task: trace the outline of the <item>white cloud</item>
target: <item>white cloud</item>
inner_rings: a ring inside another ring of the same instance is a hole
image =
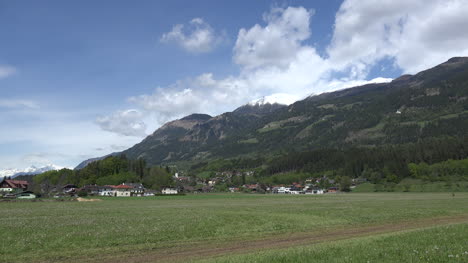
[[[6,65],[0,65],[0,79],[9,77],[10,76],[16,74],[17,70],[14,67]]]
[[[466,4],[466,0],[434,0],[430,1],[420,0],[409,1],[399,0],[385,0],[377,2],[370,0],[345,0],[336,16],[335,29],[332,42],[328,49],[331,62],[342,69],[347,67],[364,77],[371,67],[379,60],[385,58],[393,58],[397,66],[401,68],[405,73],[415,73],[445,61],[451,57],[468,55],[468,31],[463,29],[468,28],[468,20]]]
[[[175,25],[170,32],[163,34],[160,40],[164,43],[175,43],[187,51],[191,53],[204,53],[212,51],[214,48],[222,42],[224,38],[222,34],[217,34],[212,27],[201,18],[194,18],[187,25],[179,24]]]
[[[98,117],[95,122],[100,126],[102,130],[113,132],[125,136],[132,136],[141,137],[146,136],[146,124],[142,121],[143,115],[140,111],[133,109],[129,109],[131,110],[119,111],[110,116]]]
[[[310,34],[309,24],[313,11],[309,11],[301,7],[288,7],[287,9],[277,8],[272,9],[271,12],[264,15],[264,21],[268,24],[264,27],[257,24],[249,29],[242,28],[239,32],[237,40],[234,49],[234,62],[247,68],[255,68],[265,66],[278,66],[287,67],[296,57],[301,48],[301,42],[309,38]]]
[[[21,108],[38,109],[39,107],[39,105],[35,102],[30,100],[6,99],[0,99],[0,108]]]
[[[129,98],[129,102],[134,103],[153,115],[152,122],[161,125],[170,120],[184,116],[193,113],[200,113],[217,114],[223,111],[229,111],[233,109],[233,105],[240,105],[249,100],[249,90],[245,81],[234,78],[227,78],[219,80],[214,79],[212,73],[205,73],[193,79],[188,79],[180,81],[169,87],[156,89],[153,94],[142,95]]]

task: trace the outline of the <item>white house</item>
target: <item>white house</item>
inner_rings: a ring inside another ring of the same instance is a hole
[[[208,182],[209,187],[210,186],[214,186],[216,184],[216,180],[211,180],[209,181]]]
[[[107,186],[103,186],[99,188],[99,195],[102,196],[114,196],[113,186],[105,185]]]
[[[128,197],[132,196],[132,192],[133,188],[134,187],[126,185],[122,184],[123,185],[118,185],[113,187],[114,196],[117,197]]]
[[[178,194],[178,190],[174,188],[165,188],[162,190],[162,194]]]
[[[131,192],[131,196],[144,196],[145,189],[143,185],[140,183],[124,183],[122,184],[128,186],[132,187]]]
[[[274,189],[274,193],[275,192],[279,194],[290,194],[291,188],[289,187],[276,187],[278,188]]]
[[[319,188],[314,188],[310,187],[305,189],[305,194],[324,194],[324,190]]]

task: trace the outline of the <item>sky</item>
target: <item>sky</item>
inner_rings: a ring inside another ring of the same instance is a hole
[[[311,95],[372,82],[387,82],[403,74],[413,74],[441,63],[455,56],[468,56],[468,2],[464,0],[394,0],[254,1],[184,0],[158,1],[73,1],[69,0],[17,1],[0,0],[0,170],[52,164],[72,168],[85,159],[127,149],[140,141],[166,122],[194,113],[220,114],[262,97],[273,98],[287,105]]]

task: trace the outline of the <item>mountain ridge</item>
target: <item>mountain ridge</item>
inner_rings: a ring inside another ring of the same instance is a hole
[[[0,178],[6,177],[10,177],[13,178],[18,176],[27,175],[34,175],[53,170],[59,170],[65,167],[63,167],[52,164],[48,164],[48,165],[37,167],[33,165],[27,168],[23,169],[8,169],[0,170]]]

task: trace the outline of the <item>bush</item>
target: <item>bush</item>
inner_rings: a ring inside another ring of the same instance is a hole
[[[89,194],[85,191],[79,191],[77,195],[80,197],[87,197],[88,195]]]

